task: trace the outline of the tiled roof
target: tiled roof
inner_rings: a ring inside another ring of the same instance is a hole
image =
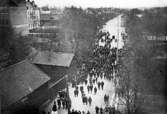
[[[23,61],[11,66],[0,72],[0,93],[2,96],[2,106],[8,106],[14,103],[31,93],[36,89],[38,88],[49,80],[51,79],[46,75],[46,74],[41,71],[36,67],[30,63],[26,60]]]

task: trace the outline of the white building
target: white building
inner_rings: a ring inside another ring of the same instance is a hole
[[[31,1],[31,2],[28,0],[26,4],[27,8],[27,17],[29,25],[29,30],[35,29],[40,27],[40,9],[36,6],[34,1]]]

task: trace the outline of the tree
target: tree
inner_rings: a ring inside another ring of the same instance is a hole
[[[163,79],[162,73],[159,72],[159,69],[162,69],[160,64],[159,64],[154,60],[152,58],[155,54],[155,50],[157,50],[154,44],[150,43],[145,37],[142,33],[146,31],[150,34],[165,34],[163,30],[164,26],[161,26],[161,22],[164,23],[164,21],[161,21],[158,24],[159,17],[161,17],[161,19],[159,20],[164,20],[163,13],[160,13],[160,11],[156,9],[150,9],[152,10],[144,11],[144,16],[141,18],[137,17],[135,12],[134,11],[130,11],[127,16],[126,27],[128,35],[128,39],[123,50],[122,56],[124,56],[120,58],[119,64],[120,62],[119,69],[119,85],[116,90],[117,94],[127,108],[127,113],[130,114],[138,113],[140,111],[144,111],[146,107],[152,107],[147,104],[146,106],[143,100],[147,100],[146,97],[151,97],[149,96],[150,94],[153,96],[158,93],[159,95],[160,88],[162,88],[164,82]],[[154,108],[160,104],[154,104]],[[153,16],[156,15],[161,15],[156,17]],[[163,83],[160,85],[156,84],[158,83]],[[160,29],[158,30],[155,29]]]
[[[129,57],[128,58],[128,59],[125,57],[120,58],[122,59],[121,67],[119,67],[118,77],[116,78],[119,78],[118,85],[116,87],[116,94],[119,99],[119,101],[125,105],[126,107],[126,113],[129,114],[137,114],[137,112],[140,108],[140,101],[142,100],[141,97],[139,99],[138,95],[139,89],[138,80],[135,76],[137,75],[134,74],[133,63],[134,65],[133,60],[135,58]]]

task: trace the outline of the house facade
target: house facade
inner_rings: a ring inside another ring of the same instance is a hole
[[[22,0],[2,0],[2,3],[0,5],[0,23],[1,29],[12,27],[17,34],[26,35],[28,32],[28,23],[26,13],[27,9],[26,8],[26,1]]]
[[[31,30],[36,29],[40,27],[40,10],[37,6],[34,1],[32,1],[30,2],[29,0],[26,2],[27,12],[27,17],[29,25],[29,30]]]

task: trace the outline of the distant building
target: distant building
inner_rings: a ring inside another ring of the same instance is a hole
[[[27,17],[29,25],[29,30],[36,29],[40,27],[40,10],[37,6],[34,1],[31,1],[31,2],[28,0],[26,4],[27,8]]]
[[[8,7],[4,7],[0,6],[0,27],[2,28],[10,26],[9,25],[9,11]]]
[[[51,8],[47,10],[43,10],[41,7],[40,12],[40,22],[41,26],[59,26],[59,22],[60,20],[63,16],[63,9]]]
[[[167,36],[156,36],[152,35],[154,36],[151,35],[149,36],[147,36],[147,40],[152,41],[167,41]]]
[[[152,57],[153,59],[160,60],[165,60],[166,62],[167,58],[167,49],[166,51],[167,47],[167,36],[164,34],[151,34],[147,32],[143,32],[143,37],[144,37],[146,41],[154,46],[154,53]]]
[[[23,0],[2,0],[3,5],[2,3],[0,6],[0,26],[3,27],[11,27],[11,26],[13,27],[15,32],[20,34],[22,35],[26,35],[28,32],[28,23],[26,15],[27,10],[26,7],[26,2]],[[3,2],[4,1],[6,2]]]
[[[27,11],[26,6],[26,2],[23,0],[21,2],[17,2],[12,6],[10,6],[10,21],[12,25],[13,26],[15,31],[17,32],[15,33],[21,33],[23,35],[27,35],[28,33],[28,22],[26,14]]]
[[[147,32],[143,32],[143,36],[146,40],[151,41],[157,42],[158,43],[163,42],[167,43],[167,36],[164,34],[151,34]]]

